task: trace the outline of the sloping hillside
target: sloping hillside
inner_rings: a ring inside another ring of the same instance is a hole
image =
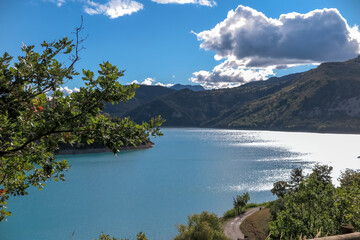
[[[360,57],[341,63],[326,63],[322,64],[317,68],[304,73],[295,78],[293,83],[272,95],[264,97],[227,111],[217,121],[206,125],[214,127],[247,128],[289,130],[333,131],[360,131]]]
[[[265,81],[254,82],[243,85],[237,88],[195,92],[187,89],[179,91],[159,87],[156,93],[151,89],[141,87],[136,94],[135,99],[130,101],[130,105],[124,104],[122,110],[108,111],[112,109],[108,105],[106,109],[112,116],[129,116],[137,122],[147,121],[154,116],[160,115],[167,120],[165,126],[211,127],[222,128],[251,129],[261,129],[303,131],[343,132],[360,132],[360,55],[359,57],[345,62],[324,63],[315,69],[302,73],[288,75],[280,78],[275,77]]]
[[[176,84],[169,88],[176,90],[179,90],[188,89],[195,92],[200,91],[205,91],[205,89],[200,85],[188,85]]]
[[[176,92],[176,90],[164,87],[158,86],[151,86],[141,85],[136,91],[135,97],[126,103],[110,104],[109,103],[104,106],[104,112],[109,113],[111,116],[116,117],[121,117],[127,112],[137,107],[145,104],[152,101],[153,100],[162,96]]]
[[[146,104],[140,106],[126,113],[125,115],[129,116],[134,120],[138,122],[148,120],[151,116],[162,115],[166,120],[165,126],[200,126],[212,119],[217,118],[222,112],[232,108],[235,106],[240,106],[248,102],[274,93],[283,88],[291,83],[296,74],[282,78],[274,78],[268,81],[258,82],[255,84],[249,84],[236,88],[207,91],[195,92],[185,89],[156,99]]]

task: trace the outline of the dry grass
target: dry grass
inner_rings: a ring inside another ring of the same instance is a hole
[[[266,208],[253,214],[244,220],[240,227],[241,230],[249,239],[254,240],[265,240],[268,235],[269,231],[270,213],[270,208]]]

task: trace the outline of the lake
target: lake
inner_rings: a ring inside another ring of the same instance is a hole
[[[360,169],[359,149],[360,135],[275,132],[185,128],[168,128],[163,130],[164,136],[153,140],[155,144],[154,148],[145,150],[122,152],[116,157],[111,153],[59,156],[68,160],[73,168],[66,174],[67,182],[48,182],[46,187],[41,191],[32,188],[29,195],[10,199],[8,209],[14,213],[7,221],[0,224],[0,240],[34,240],[71,239],[72,232],[77,240],[88,240],[97,238],[102,231],[116,237],[134,239],[137,232],[143,231],[149,239],[160,240],[171,239],[178,233],[174,225],[187,222],[187,216],[205,210],[221,215],[228,209],[232,208],[232,198],[238,194],[248,191],[251,198],[250,202],[262,202],[275,199],[269,190],[274,182],[287,179],[291,170],[296,167],[303,167],[308,172],[315,163],[327,164],[334,167],[333,178],[337,178],[342,170],[349,168]]]

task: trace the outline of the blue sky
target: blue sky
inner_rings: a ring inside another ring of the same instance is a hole
[[[201,84],[208,88],[234,87],[247,82],[265,79],[274,75],[281,76],[289,73],[307,70],[316,63],[327,61],[341,61],[359,55],[360,34],[355,25],[360,25],[360,1],[356,0],[244,0],[240,1],[226,0],[96,0],[0,0],[0,55],[6,51],[15,56],[19,56],[22,43],[38,46],[44,40],[49,41],[71,35],[75,27],[79,25],[81,15],[83,15],[85,28],[83,34],[89,36],[83,45],[87,48],[81,52],[81,61],[76,64],[77,70],[86,69],[97,70],[101,61],[109,61],[122,69],[126,69],[125,77],[121,78],[121,83],[126,84],[137,80],[137,82],[171,84],[177,83],[188,84]],[[82,83],[80,78],[66,84],[70,88],[81,87]],[[334,8],[328,11],[323,8]]]

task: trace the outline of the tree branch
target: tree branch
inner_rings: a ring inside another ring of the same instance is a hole
[[[81,50],[86,49],[82,46],[79,46],[82,42],[86,40],[88,36],[79,40],[79,35],[80,33],[83,29],[83,16],[81,16],[81,22],[80,26],[75,29],[76,40],[75,49],[75,55],[73,60],[71,64],[68,68],[69,69],[71,69],[78,60],[80,60],[80,58],[78,54]]]

